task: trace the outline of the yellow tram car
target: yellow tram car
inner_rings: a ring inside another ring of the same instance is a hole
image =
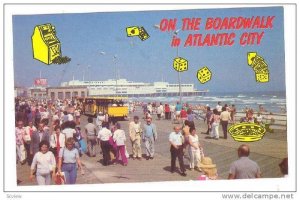
[[[82,110],[83,114],[92,116],[96,117],[99,112],[106,113],[107,113],[110,118],[125,119],[128,117],[129,111],[127,103],[127,99],[123,97],[88,97],[84,98],[78,98],[76,99],[82,103]]]

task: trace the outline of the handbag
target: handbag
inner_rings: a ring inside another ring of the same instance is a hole
[[[126,145],[125,146],[125,154],[126,158],[129,158],[130,156],[127,150]]]
[[[55,184],[57,185],[61,185],[65,184],[65,177],[64,172],[59,172],[61,173],[56,173],[55,180]]]

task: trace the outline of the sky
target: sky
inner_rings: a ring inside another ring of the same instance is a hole
[[[120,77],[132,81],[144,82],[165,81],[172,83],[178,83],[178,74],[173,68],[173,60],[177,55],[177,48],[171,46],[173,31],[165,32],[153,26],[159,24],[163,18],[172,19],[177,18],[176,30],[181,28],[183,18],[201,18],[200,31],[180,30],[177,35],[183,44],[189,34],[228,33],[234,32],[236,36],[234,45],[230,46],[196,47],[184,47],[182,43],[178,48],[178,55],[188,60],[189,71],[180,73],[182,83],[193,83],[198,90],[208,90],[212,92],[285,91],[285,68],[283,7],[266,7],[262,8],[204,9],[187,10],[157,11],[120,12],[61,14],[33,15],[13,15],[14,77],[16,86],[32,86],[35,78],[39,77],[41,72],[43,78],[47,78],[49,86],[58,86],[61,82],[73,80],[73,75],[76,80],[101,80],[116,78],[116,68]],[[50,23],[55,27],[57,36],[61,44],[62,55],[72,58],[70,63],[63,65],[47,65],[33,58],[31,37],[35,26]],[[275,16],[272,29],[257,29],[209,31],[204,30],[206,19],[210,17],[241,17],[262,16]],[[254,71],[247,64],[247,52],[257,52],[267,62],[270,73],[270,81],[266,83],[256,83]],[[260,44],[241,46],[238,41],[242,33],[258,32],[265,31]],[[127,37],[126,28],[131,26],[143,26],[151,37],[143,42],[137,37]],[[212,71],[212,79],[204,84],[197,81],[196,72],[205,65]]]

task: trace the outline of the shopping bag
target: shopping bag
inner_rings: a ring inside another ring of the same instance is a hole
[[[129,158],[130,156],[127,150],[126,145],[125,148],[125,154],[126,158]]]
[[[60,172],[59,174],[57,171],[55,179],[55,184],[57,185],[61,185],[65,184],[65,177],[64,172]]]

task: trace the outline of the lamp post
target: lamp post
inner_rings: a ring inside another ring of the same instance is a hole
[[[83,81],[86,81],[84,80],[85,78],[85,73],[86,71],[84,67],[83,72]]]
[[[182,94],[181,79],[181,74],[178,70],[178,76],[179,92],[179,101],[181,105],[182,103]],[[179,44],[176,48],[176,57],[179,57]],[[175,35],[179,35],[178,34],[180,31],[180,29],[177,29],[177,30],[173,32],[173,36]]]
[[[117,55],[114,55],[113,58],[113,60],[115,64],[115,77],[116,75],[115,79],[116,83],[115,89],[116,93],[116,96],[118,96],[118,80],[117,65]]]
[[[115,74],[115,96],[118,96],[117,89],[118,91],[118,82],[117,67],[117,55],[115,55],[117,54],[113,55],[113,60],[114,66],[115,70],[114,68]],[[102,51],[100,51],[101,56],[102,55],[106,55],[106,52]]]
[[[87,81],[90,81],[91,77],[90,76],[90,65],[87,65],[87,79],[86,77]]]
[[[181,76],[179,71],[178,73],[178,81],[179,97],[179,101],[181,105],[182,102],[182,93],[181,80]],[[171,36],[172,37],[178,35],[178,33],[179,33],[181,29],[178,29],[172,33]],[[177,46],[176,49],[176,57],[179,57],[179,46]],[[160,25],[156,24],[152,26],[156,29],[160,29]]]
[[[181,105],[182,103],[182,95],[181,80],[181,76],[179,70],[178,72],[178,77],[179,91],[179,101]],[[178,51],[179,47],[177,46],[176,56],[178,57],[179,55]]]

